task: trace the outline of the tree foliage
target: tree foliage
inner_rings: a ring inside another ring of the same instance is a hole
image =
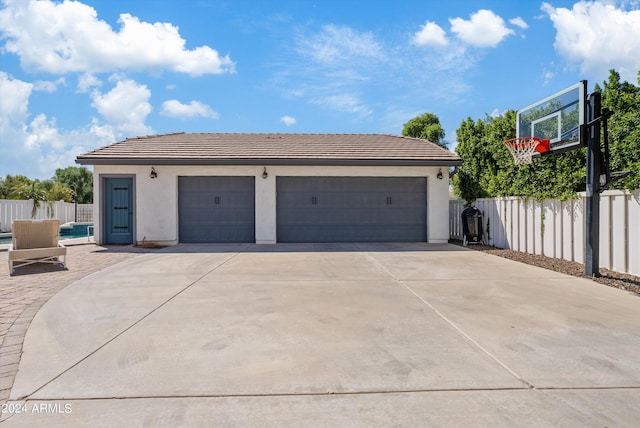
[[[12,176],[8,175],[4,178],[0,178],[0,199],[20,199],[25,200],[34,199],[34,209],[38,208],[42,202],[64,201],[69,202],[77,201],[79,203],[92,203],[93,195],[93,180],[92,173],[84,167],[69,167],[64,169],[57,169],[56,174],[52,179],[41,181],[37,179],[29,179],[28,177],[21,175]]]
[[[447,143],[445,140],[444,142],[445,132],[441,125],[438,117],[432,113],[425,113],[410,120],[403,125],[402,135],[416,138],[425,139],[437,144],[447,150]]]
[[[586,174],[586,150],[582,148],[559,154],[537,158],[531,165],[516,166],[503,141],[516,137],[516,111],[510,110],[497,117],[485,117],[474,122],[470,117],[464,120],[456,132],[458,144],[456,151],[463,161],[453,180],[454,189],[457,195],[470,203],[478,198],[502,196],[520,196],[538,199],[552,198],[567,199],[575,196],[577,192],[585,190]],[[634,190],[640,187],[640,88],[627,82],[620,82],[620,75],[612,69],[603,89],[597,84],[595,90],[603,93],[603,105],[615,113],[609,120],[610,162],[612,171],[629,170],[633,173],[624,180],[617,181],[610,188]]]
[[[609,140],[611,153],[610,166],[612,171],[632,171],[631,175],[615,183],[612,188],[626,189],[631,190],[640,188],[640,72],[638,72],[638,86],[625,82],[620,82],[620,74],[611,69],[608,81],[603,83],[604,90],[597,84],[595,90],[602,92],[602,106],[611,110],[613,114],[608,121]]]
[[[93,175],[86,167],[68,167],[63,169],[56,169],[53,181],[62,185],[70,189],[74,192],[77,203],[92,203],[93,197]]]
[[[42,203],[48,202],[47,195],[42,186],[40,186],[38,181],[34,180],[26,183],[21,184],[13,189],[14,199],[29,200],[33,200],[32,217],[35,217],[38,210]],[[47,205],[49,214],[51,210],[51,206]]]
[[[12,176],[8,174],[4,179],[0,177],[0,199],[20,199],[20,196],[17,195],[15,189],[24,187],[32,182],[28,177],[21,175]]]

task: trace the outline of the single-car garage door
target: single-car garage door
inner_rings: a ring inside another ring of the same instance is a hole
[[[277,177],[277,242],[426,242],[427,193],[426,178],[422,177]]]
[[[219,177],[197,176],[195,177],[178,177],[179,241],[185,243],[255,242],[255,177]]]

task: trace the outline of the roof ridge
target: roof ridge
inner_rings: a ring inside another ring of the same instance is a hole
[[[315,135],[319,136],[342,135],[340,136],[346,135],[367,136],[371,135],[382,136],[387,136],[399,137],[401,136],[392,134],[372,133],[338,133],[304,132],[202,132],[188,133],[183,132],[184,134],[193,135],[197,134],[200,135],[209,135],[207,134],[216,135]]]

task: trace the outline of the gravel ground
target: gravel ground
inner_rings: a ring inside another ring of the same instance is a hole
[[[495,247],[477,244],[478,245],[468,245],[467,248],[488,253],[512,260],[574,276],[583,277],[585,268],[584,264],[539,255],[535,255],[511,250],[500,249]],[[601,267],[600,271],[601,277],[591,278],[597,282],[604,285],[640,294],[640,277],[608,270]],[[451,241],[455,244],[461,245],[461,241]]]

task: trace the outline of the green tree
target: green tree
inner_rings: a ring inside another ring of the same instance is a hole
[[[56,201],[73,202],[74,200],[75,194],[73,190],[58,182],[55,182],[51,180],[47,180],[41,183],[41,185],[45,193],[46,200],[51,201]]]
[[[6,175],[6,178],[0,178],[0,199],[20,199],[20,197],[15,194],[15,189],[31,183],[31,181],[28,177],[20,175],[16,176]]]
[[[425,113],[410,120],[403,125],[402,135],[416,138],[425,139],[437,144],[447,150],[447,143],[445,140],[444,142],[445,132],[441,125],[438,117],[432,113]]]
[[[612,171],[632,171],[631,175],[614,183],[611,188],[634,190],[640,188],[640,71],[639,73],[638,86],[625,82],[620,82],[620,75],[615,70],[611,70],[608,80],[603,83],[604,89],[597,84],[595,90],[602,92],[602,106],[610,109],[613,114],[608,121],[610,152],[610,167]]]
[[[462,159],[463,162],[453,180],[454,188],[458,196],[471,203],[479,198],[490,196],[481,184],[482,176],[482,165],[485,160],[486,156],[480,153],[485,135],[485,123],[481,120],[474,122],[471,118],[467,118],[460,126],[456,132],[459,143],[455,150]]]
[[[29,200],[33,200],[32,214],[32,218],[35,218],[37,211],[41,206],[44,203],[47,208],[47,215],[51,217],[53,210],[52,205],[47,198],[47,194],[41,183],[37,180],[29,180],[28,183],[21,184],[14,188],[13,193],[17,198],[15,199]]]
[[[74,166],[61,169],[56,169],[53,181],[59,183],[73,191],[78,203],[93,203],[93,175],[86,167],[72,167]]]

